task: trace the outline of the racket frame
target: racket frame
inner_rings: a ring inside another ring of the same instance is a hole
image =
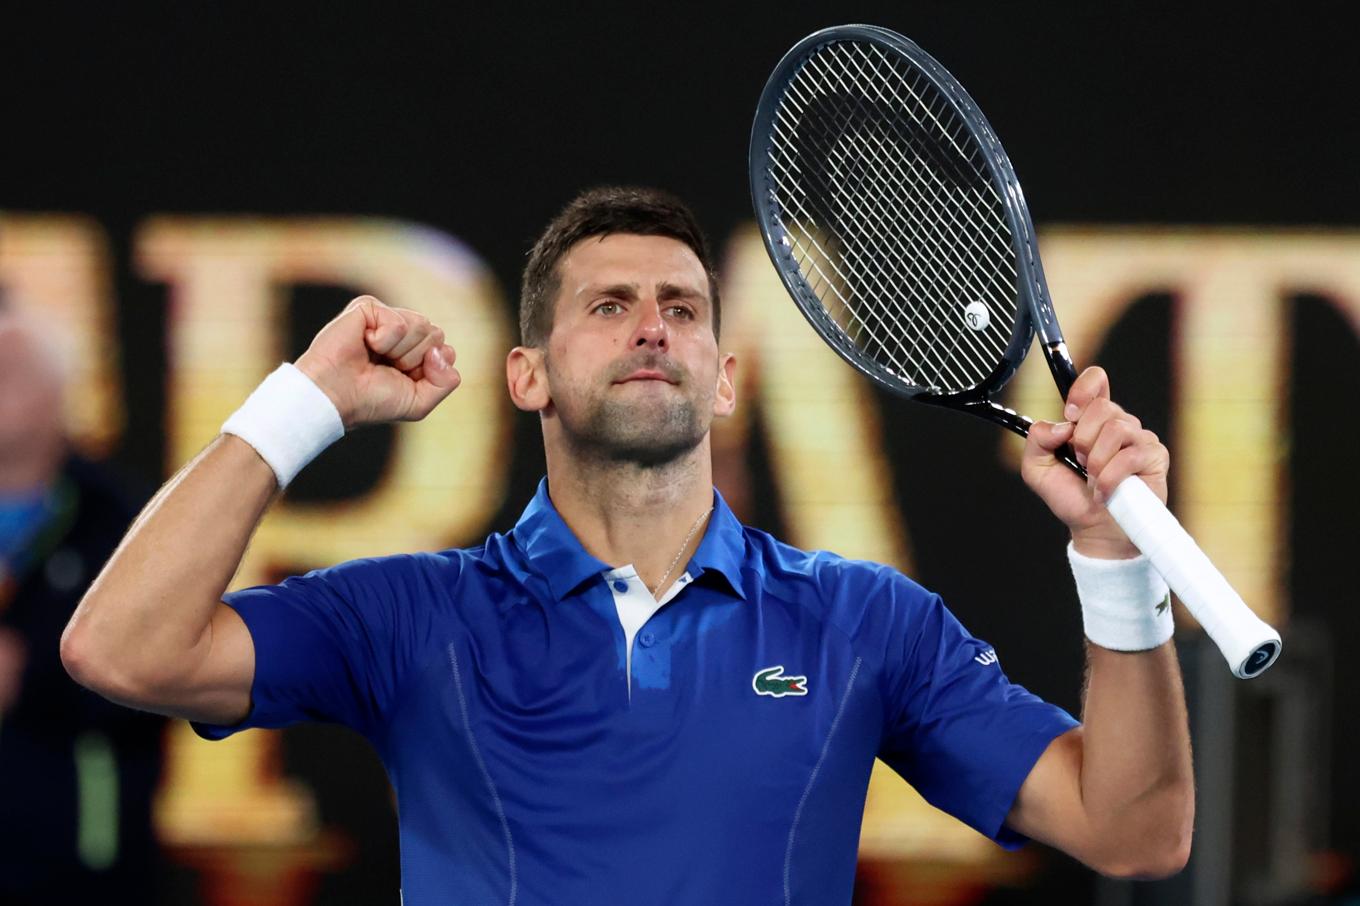
[[[1032,421],[991,399],[1017,371],[1036,333],[1064,401],[1077,375],[1058,324],[1038,253],[1033,225],[1016,174],[992,127],[960,83],[942,65],[912,41],[890,30],[868,25],[845,25],[820,30],[797,43],[779,62],[761,94],[752,131],[748,167],[753,206],[764,242],[783,284],[812,327],[842,359],[883,389],[918,401],[968,412],[1027,437]],[[842,41],[864,42],[888,48],[907,58],[934,86],[982,147],[982,156],[1000,195],[1017,265],[1015,325],[1001,362],[981,382],[962,392],[937,394],[915,387],[861,352],[834,320],[808,284],[793,253],[793,242],[784,226],[768,172],[773,125],[784,91],[810,56],[828,44]],[[1147,554],[1223,652],[1235,676],[1246,679],[1259,675],[1275,662],[1282,648],[1279,633],[1255,616],[1170,513],[1137,476],[1129,476],[1110,497],[1109,508],[1133,541]],[[1083,477],[1087,475],[1068,446],[1055,454]]]
[[[848,364],[887,391],[925,403],[971,413],[1026,438],[1033,421],[994,400],[1024,360],[1036,334],[1064,400],[1077,375],[1054,312],[1035,241],[1035,232],[1015,171],[988,121],[963,87],[939,62],[910,40],[887,29],[869,25],[843,25],[820,30],[801,40],[782,57],[763,89],[752,129],[748,167],[753,207],[762,236],[784,286],[812,327]],[[775,118],[786,89],[801,70],[807,59],[829,44],[848,40],[876,44],[904,56],[930,81],[979,143],[994,186],[1005,188],[1000,194],[1017,267],[1016,320],[1004,354],[999,365],[973,388],[955,393],[938,394],[913,385],[858,351],[810,287],[794,254],[794,243],[784,226],[768,167]],[[1057,457],[1082,476],[1086,474],[1069,447],[1057,451]]]

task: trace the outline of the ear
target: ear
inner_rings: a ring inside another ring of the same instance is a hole
[[[734,381],[736,365],[736,360],[733,354],[721,354],[719,365],[714,403],[714,417],[727,417],[735,410],[736,400],[736,394]]]
[[[543,349],[520,346],[511,350],[507,357],[506,368],[507,386],[512,403],[521,410],[528,412],[538,412],[546,408],[552,400],[543,363]]]

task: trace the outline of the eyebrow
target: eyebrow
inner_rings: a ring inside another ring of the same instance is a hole
[[[694,300],[707,299],[707,293],[694,288],[670,283],[664,281],[657,286],[658,299],[663,300],[677,299]]]
[[[707,294],[701,290],[665,281],[657,283],[657,298],[663,301],[676,299],[693,300],[707,299]],[[639,283],[617,283],[598,287],[589,287],[583,295],[591,298],[601,295],[617,296],[630,301],[637,299],[639,292]]]
[[[582,295],[586,300],[602,295],[616,296],[631,301],[638,297],[639,284],[635,283],[618,283],[602,286],[587,286]]]

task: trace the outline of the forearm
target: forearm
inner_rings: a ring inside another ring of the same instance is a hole
[[[1166,584],[1131,542],[1103,503],[1127,477],[1137,475],[1158,498],[1165,500],[1169,453],[1154,434],[1110,399],[1107,376],[1100,368],[1087,368],[1068,391],[1063,424],[1036,423],[1030,432],[1021,469],[1026,481],[1073,534],[1068,556],[1082,605],[1083,630],[1088,641],[1087,680],[1083,700],[1084,726],[1054,741],[1027,777],[1010,817],[1019,831],[1050,842],[1104,873],[1117,876],[1165,876],[1180,870],[1188,856],[1194,804],[1189,737],[1183,689],[1171,637],[1174,629]],[[1054,455],[1067,443],[1088,475],[1080,478]]]
[[[1193,776],[1187,714],[1181,677],[1173,643],[1167,642],[1153,650],[1137,652],[1113,651],[1088,642],[1080,792],[1092,839],[1099,840],[1112,874],[1162,873],[1141,867],[1182,861],[1189,846],[1194,814]]]
[[[212,640],[207,629],[253,533],[277,488],[276,475],[252,448],[237,436],[221,435],[168,482],[142,512],[81,601],[62,638],[62,657],[69,671],[83,683],[124,699],[129,691],[167,681],[191,669],[200,650]]]

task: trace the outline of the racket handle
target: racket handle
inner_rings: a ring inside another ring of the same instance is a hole
[[[1235,676],[1246,679],[1257,676],[1274,663],[1282,647],[1280,634],[1253,613],[1168,509],[1144,482],[1136,476],[1130,476],[1121,482],[1107,501],[1107,509],[1135,545],[1144,553],[1224,655]]]

